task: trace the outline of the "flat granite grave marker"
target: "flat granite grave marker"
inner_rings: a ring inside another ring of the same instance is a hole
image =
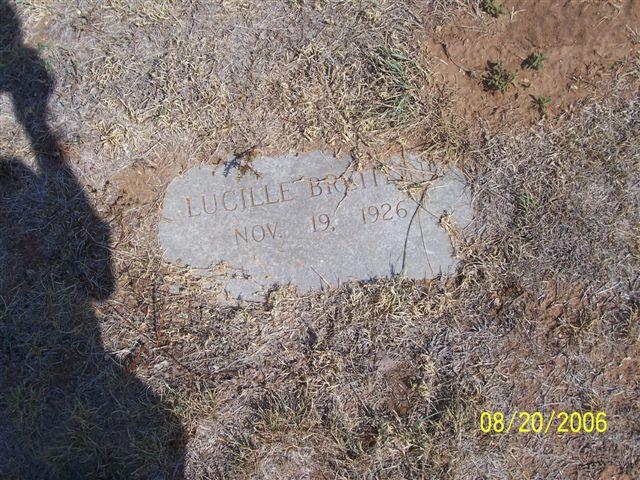
[[[166,191],[158,235],[167,260],[203,271],[216,272],[223,280],[227,293],[235,298],[255,299],[275,284],[291,284],[305,290],[352,281],[399,275],[416,279],[431,278],[441,272],[446,273],[455,265],[450,237],[444,226],[450,222],[463,229],[471,219],[472,211],[462,175],[454,170],[439,171],[413,159],[394,159],[382,170],[354,170],[349,157],[337,159],[320,151],[306,154],[256,158],[241,174],[232,164],[196,167],[171,182]]]

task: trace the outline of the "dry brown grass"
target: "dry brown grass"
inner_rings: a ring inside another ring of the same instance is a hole
[[[64,126],[68,136],[77,136],[96,147],[85,156],[112,155],[118,166],[123,166],[131,157],[144,156],[159,143],[165,146],[190,145],[194,153],[211,160],[256,147],[263,151],[298,151],[316,147],[353,151],[363,156],[374,155],[380,160],[388,150],[430,147],[439,135],[446,98],[432,87],[424,51],[414,35],[421,28],[458,6],[458,2],[434,2],[436,13],[412,2],[335,1],[255,3],[228,1],[217,4],[198,2],[108,2],[71,9],[60,2],[47,2],[47,18],[65,32],[65,43],[50,45],[46,57],[56,71],[64,71],[58,90],[63,97],[92,98],[90,103],[78,102],[71,108],[55,110],[55,118],[78,118],[78,124]],[[131,133],[119,151],[102,151],[105,141],[112,145],[115,128]],[[21,9],[31,26],[43,25],[43,18],[30,3]]]
[[[463,262],[457,277],[424,283],[389,280],[302,295],[283,287],[273,292],[266,303],[236,307],[219,307],[212,292],[199,281],[167,266],[141,249],[138,259],[122,255],[122,278],[129,293],[130,313],[149,311],[153,284],[157,285],[155,308],[163,319],[159,343],[139,374],[172,384],[171,392],[193,434],[188,452],[192,478],[297,478],[305,475],[345,478],[391,478],[474,477],[489,472],[504,479],[508,470],[528,477],[539,471],[552,478],[559,469],[569,476],[580,470],[591,475],[604,469],[613,457],[625,472],[635,471],[634,448],[625,452],[623,445],[634,444],[633,410],[637,404],[637,381],[620,383],[616,372],[638,351],[638,184],[638,105],[619,98],[607,105],[585,105],[583,112],[556,130],[545,127],[526,135],[498,137],[469,149],[468,169],[472,172],[478,216],[476,234],[458,247]],[[619,427],[600,437],[583,436],[577,440],[584,450],[579,455],[559,436],[539,437],[531,447],[526,436],[487,437],[479,433],[476,420],[483,409],[604,409]],[[138,326],[156,340],[156,327],[148,316]],[[124,326],[131,343],[139,334]],[[515,448],[522,463],[505,452]],[[576,467],[563,466],[570,458]],[[153,219],[142,222],[152,228]]]
[[[186,478],[535,478],[596,477],[606,470],[638,477],[638,375],[633,363],[640,347],[638,296],[640,197],[639,104],[612,91],[608,102],[581,105],[578,113],[532,131],[481,139],[471,138],[447,118],[447,92],[440,92],[416,34],[457,7],[481,16],[477,1],[434,1],[434,17],[416,3],[399,1],[185,2],[51,2],[19,2],[29,40],[47,31],[45,57],[59,81],[51,114],[67,140],[73,166],[111,232],[118,289],[108,301],[93,307],[64,276],[78,266],[77,247],[61,262],[52,257],[25,271],[0,277],[1,352],[20,347],[21,369],[4,369],[18,379],[1,399],[22,430],[38,439],[24,448],[38,450],[47,443],[40,405],[61,385],[78,385],[63,401],[54,400],[65,426],[67,448],[48,451],[45,460],[56,466],[82,455],[101,455],[109,427],[117,441],[131,429],[148,427],[149,434],[105,461],[116,473],[133,469],[138,478],[149,478],[164,460],[163,451],[183,428],[186,435]],[[233,306],[218,303],[216,285],[163,262],[155,231],[163,185],[181,168],[244,151],[288,151],[320,146],[351,151],[360,159],[402,148],[453,160],[465,167],[474,193],[477,222],[457,247],[461,261],[457,275],[425,282],[389,279],[302,294],[281,286],[263,303]],[[476,423],[482,409],[606,409],[612,426],[605,435],[483,436]],[[2,155],[30,156],[9,104],[0,98]],[[86,231],[71,232],[60,222],[50,232],[74,245],[87,241]],[[628,59],[613,84],[637,81],[637,59]],[[117,393],[105,405],[93,399],[91,387]],[[129,189],[120,179],[141,175],[147,189]],[[31,202],[33,215],[45,222],[51,216],[38,213],[38,202]],[[53,369],[43,350],[62,357]],[[53,203],[48,208],[60,215],[66,206]],[[0,268],[12,262],[0,251]],[[138,401],[124,394],[133,384]],[[19,215],[17,204],[2,206]],[[122,397],[133,402],[122,409]]]

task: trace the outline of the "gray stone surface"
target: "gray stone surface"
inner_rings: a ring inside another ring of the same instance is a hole
[[[254,299],[275,284],[292,284],[303,290],[352,281],[399,275],[417,279],[428,278],[451,269],[454,264],[451,241],[440,219],[446,212],[460,229],[470,222],[472,212],[462,176],[456,171],[437,171],[415,160],[394,159],[385,172],[372,170],[354,171],[349,158],[338,159],[318,151],[294,156],[256,158],[243,176],[232,164],[214,167],[204,166],[195,168],[173,181],[166,190],[159,232],[160,240],[167,260],[220,276],[228,293],[235,298]]]

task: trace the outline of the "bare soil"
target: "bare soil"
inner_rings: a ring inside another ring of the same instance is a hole
[[[592,1],[576,2],[540,1],[503,2],[505,13],[496,19],[476,11],[463,10],[424,36],[434,61],[432,65],[434,75],[455,92],[452,108],[453,113],[472,123],[478,123],[492,130],[528,126],[540,120],[541,115],[531,98],[539,96],[551,97],[547,112],[553,118],[571,111],[579,100],[589,98],[600,100],[609,91],[602,85],[620,82],[630,73],[623,67],[629,60],[637,63],[640,45],[637,27],[640,22],[640,10],[635,2],[606,2]],[[516,76],[511,86],[502,94],[478,88],[487,72],[488,62],[499,62]],[[542,69],[528,68],[525,64],[528,56],[540,52],[545,58]]]

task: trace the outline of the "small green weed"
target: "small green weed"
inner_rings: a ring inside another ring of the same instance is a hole
[[[533,104],[537,108],[540,113],[541,117],[546,117],[548,113],[548,106],[552,100],[550,96],[536,96],[532,95]]]
[[[499,3],[494,0],[482,0],[481,5],[482,10],[496,18],[500,15],[504,13],[504,7]]]
[[[543,68],[546,58],[540,51],[535,53],[531,53],[522,63],[522,67],[525,68],[537,70],[541,70]]]
[[[536,208],[537,208],[538,204],[535,198],[528,190],[524,190],[518,194],[517,199],[517,206],[519,211],[526,215]]]
[[[489,91],[494,92],[505,92],[510,84],[512,84],[515,79],[515,74],[505,69],[500,61],[488,64],[488,69],[483,78],[484,87]]]

